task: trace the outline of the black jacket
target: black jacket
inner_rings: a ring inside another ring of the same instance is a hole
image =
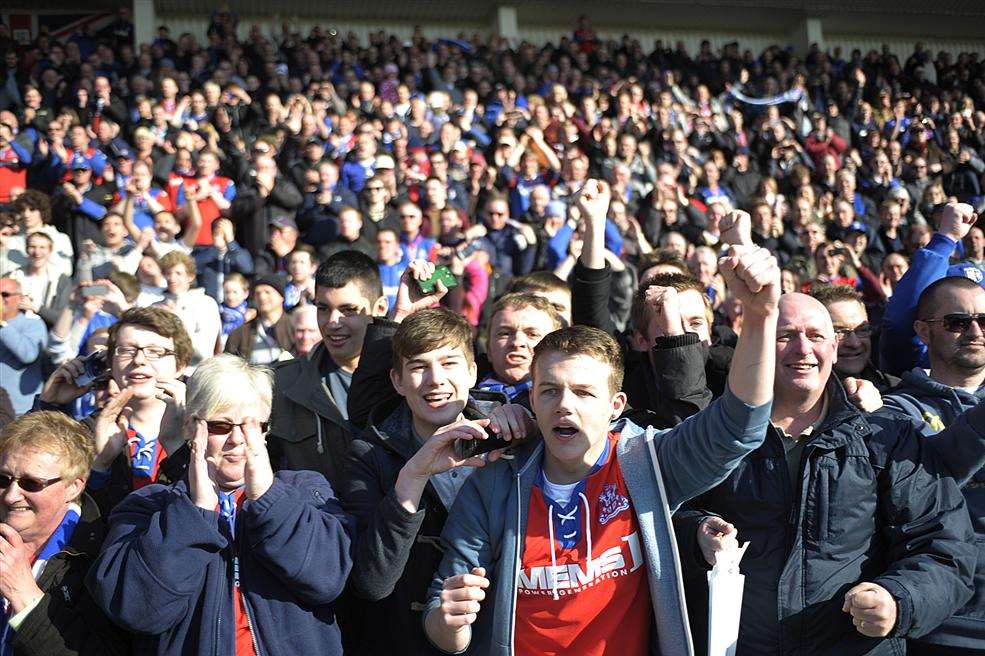
[[[395,500],[394,487],[400,470],[418,449],[411,428],[411,415],[406,403],[402,402],[391,412],[384,406],[378,406],[361,438],[354,440],[346,458],[341,496],[344,509],[356,519],[358,536],[353,568],[348,581],[350,619],[346,641],[357,647],[359,654],[387,656],[396,653],[412,655],[442,653],[432,647],[423,632],[422,612],[427,600],[427,589],[442,557],[440,537],[448,512],[432,484],[428,481],[417,513],[409,513]],[[471,400],[464,413],[467,419],[484,418],[496,404]]]
[[[308,358],[298,358],[278,364],[274,370],[274,390],[268,440],[268,450],[274,470],[309,470],[322,473],[334,489],[340,489],[342,462],[352,440],[349,426],[323,380],[321,369],[323,360],[330,357],[323,344],[319,344]]]
[[[976,554],[973,536],[964,501],[954,481],[931,474],[936,465],[912,421],[891,416],[864,415],[849,403],[840,383],[833,376],[828,386],[829,408],[826,418],[804,447],[798,480],[791,484],[780,434],[771,426],[763,445],[747,457],[723,483],[689,503],[690,507],[721,516],[736,526],[740,540],[750,542],[741,566],[745,584],[737,654],[811,655],[904,654],[903,638],[927,634],[971,597]],[[873,639],[858,633],[842,607],[846,590],[864,580],[883,586],[897,602],[897,624],[887,639]],[[695,531],[680,532],[677,537],[690,591],[691,618],[708,615],[702,606],[707,597],[705,578],[706,566],[696,546]],[[982,419],[973,424],[985,432],[985,408],[981,408]]]
[[[129,636],[113,624],[95,604],[84,585],[84,581],[92,563],[98,554],[104,538],[104,527],[95,502],[84,494],[80,500],[82,510],[80,519],[67,546],[49,559],[37,584],[45,595],[12,634],[11,644],[13,656],[107,656],[130,653]]]

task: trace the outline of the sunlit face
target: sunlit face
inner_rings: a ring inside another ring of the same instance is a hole
[[[488,348],[489,358],[497,378],[501,382],[512,384],[525,380],[529,377],[534,348],[544,336],[557,328],[549,315],[533,307],[513,308],[507,307],[495,315],[490,322],[490,334]]]
[[[922,319],[938,319],[954,314],[985,314],[985,290],[977,286],[970,289],[952,287],[945,292],[938,293],[930,316],[924,316],[914,323],[914,329],[921,340],[927,345],[932,369],[940,368],[960,372],[965,375],[980,373],[985,367],[985,331],[973,320],[967,329],[959,332],[948,330],[942,322],[927,322]]]
[[[36,266],[41,267],[48,263],[52,250],[52,246],[50,240],[44,237],[36,235],[32,235],[27,239],[26,249],[29,260]]]
[[[115,382],[120,389],[133,389],[137,399],[153,399],[159,393],[156,385],[158,380],[173,380],[178,372],[178,365],[173,354],[154,360],[149,360],[143,350],[138,350],[133,357],[129,357],[111,354],[112,361],[111,372]],[[158,334],[145,328],[134,325],[124,325],[116,335],[116,348],[139,347],[160,347],[174,352],[174,340]]]
[[[178,263],[164,270],[164,275],[167,282],[167,288],[168,292],[177,295],[188,291],[190,287],[193,277],[189,273],[183,263]]]
[[[531,404],[546,447],[546,457],[564,469],[570,471],[591,467],[603,450],[610,422],[620,415],[625,406],[625,394],[610,389],[611,369],[609,365],[586,355],[571,356],[556,352],[548,352],[539,357],[533,374],[534,384],[531,391]]]
[[[292,333],[296,351],[299,356],[305,356],[313,350],[322,339],[321,333],[319,329],[316,313],[310,312],[298,312],[292,318]]]
[[[241,284],[236,280],[223,282],[223,292],[224,304],[229,307],[237,307],[246,300],[249,291]]]
[[[20,486],[20,481],[13,482],[6,488],[0,488],[0,522],[9,526],[18,532],[22,540],[39,546],[46,541],[62,521],[69,503],[77,498],[85,486],[85,479],[80,477],[73,479],[62,479],[37,492],[26,492]],[[63,458],[58,454],[34,448],[24,448],[0,455],[0,474],[37,481],[45,481],[65,476],[62,468]]]
[[[391,370],[391,380],[396,390],[406,401],[417,425],[431,432],[458,419],[467,402],[470,389],[475,386],[477,379],[476,365],[461,346],[447,345],[403,360],[400,371]]]
[[[206,456],[210,477],[221,490],[234,490],[244,485],[247,462],[246,452],[247,448],[246,437],[244,433],[245,424],[255,422],[258,431],[260,422],[266,421],[266,417],[258,417],[255,409],[259,402],[224,408],[210,416],[200,418],[208,421],[227,422],[235,425],[229,433],[222,435],[208,434]]]
[[[315,305],[317,309],[317,318],[323,341],[330,356],[337,365],[346,367],[357,363],[361,351],[366,330],[374,315],[379,316],[385,314],[387,307],[386,297],[380,297],[374,301],[367,299],[357,282],[350,282],[339,288],[317,286],[315,293]]]
[[[855,301],[847,300],[830,303],[827,307],[838,342],[836,372],[843,376],[858,376],[868,365],[871,354],[872,342],[867,313],[863,304]]]
[[[377,258],[379,262],[387,263],[391,263],[401,259],[400,246],[396,236],[392,231],[380,231],[377,235],[376,243],[377,249]]]
[[[268,314],[273,312],[282,307],[284,302],[284,298],[275,288],[268,285],[260,284],[253,289],[254,301],[258,311],[262,314]]]
[[[111,247],[117,247],[122,244],[126,234],[126,230],[123,221],[122,217],[114,214],[109,214],[104,217],[100,227],[105,245]]]
[[[805,396],[819,391],[826,385],[837,356],[837,344],[828,312],[819,302],[803,294],[796,293],[781,296],[776,346],[776,374],[774,391],[777,396]]]

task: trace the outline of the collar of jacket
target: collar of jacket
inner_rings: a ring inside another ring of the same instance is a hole
[[[60,552],[70,555],[85,555],[93,557],[98,556],[105,534],[105,528],[96,503],[88,494],[83,493],[79,500],[81,511],[80,519],[74,530],[68,545]]]
[[[935,397],[962,402],[962,405],[974,405],[985,396],[985,385],[980,386],[975,392],[970,392],[964,389],[953,387],[939,382],[934,379],[921,367],[916,367],[902,374],[902,384],[893,393],[906,393],[915,396]]]
[[[293,382],[284,387],[284,395],[296,403],[345,428],[347,422],[343,418],[338,408],[326,391],[321,374],[321,366],[323,359],[330,357],[323,343],[319,343],[306,359],[293,359],[283,366],[293,366],[297,373]]]
[[[827,384],[825,393],[828,395],[829,403],[828,413],[806,446],[830,449],[837,448],[846,444],[852,435],[868,435],[871,431],[871,427],[864,417],[863,413],[850,402],[840,380],[832,373]]]

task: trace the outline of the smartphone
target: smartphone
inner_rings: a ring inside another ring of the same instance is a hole
[[[94,285],[90,285],[82,288],[81,293],[84,298],[96,296],[103,296],[108,294],[109,290],[107,286],[103,284],[96,284]]]
[[[473,439],[469,440],[461,439],[455,441],[454,445],[454,449],[456,457],[461,460],[480,455],[493,451],[497,449],[510,446],[512,443],[504,439],[486,429],[487,439]]]
[[[75,377],[74,382],[78,387],[84,387],[89,385],[106,371],[107,367],[107,351],[104,349],[99,349],[89,354],[83,361],[83,372],[79,375]]]
[[[469,243],[458,251],[458,257],[463,260],[478,250],[482,247],[482,243],[481,239],[476,239]]]
[[[436,267],[433,275],[427,279],[417,281],[418,286],[422,293],[427,294],[433,293],[437,282],[441,281],[448,290],[458,286],[459,283],[457,277],[453,274],[448,266],[441,265]]]

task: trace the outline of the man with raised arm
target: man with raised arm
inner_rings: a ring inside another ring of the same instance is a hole
[[[531,402],[542,439],[516,447],[512,459],[498,461],[470,475],[453,506],[443,532],[444,557],[432,583],[425,627],[429,639],[444,652],[455,653],[471,647],[478,653],[676,654],[693,653],[670,517],[680,504],[721,482],[763,440],[771,401],[779,271],[775,259],[760,248],[735,248],[720,267],[747,312],[725,395],[689,420],[668,432],[640,427],[625,419],[611,424],[624,410],[622,352],[612,337],[597,329],[579,325],[546,335],[535,350]],[[589,212],[605,211],[609,200],[608,186],[589,180],[580,202]],[[461,421],[443,429],[470,440],[480,428],[475,422]]]

